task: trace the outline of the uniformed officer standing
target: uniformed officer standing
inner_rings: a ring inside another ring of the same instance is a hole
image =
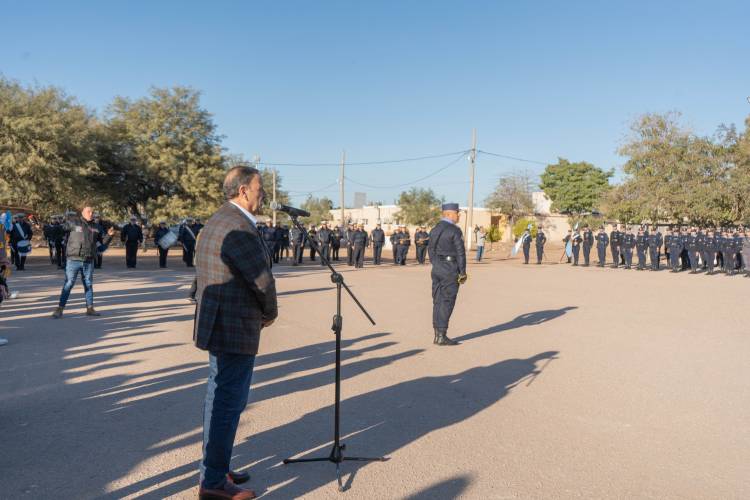
[[[651,270],[655,271],[659,270],[660,258],[660,251],[662,243],[663,243],[661,234],[656,227],[652,227],[652,232],[650,233],[648,238],[649,254]]]
[[[582,241],[582,237],[579,231],[576,229],[573,233],[571,237],[571,248],[573,256],[573,266],[578,266],[580,251],[580,246]]]
[[[360,223],[352,234],[353,260],[354,260],[355,268],[364,268],[364,263],[365,249],[369,244],[369,239],[367,233],[364,229],[364,225]]]
[[[447,203],[442,205],[442,218],[429,234],[428,252],[432,267],[431,275],[432,281],[433,313],[434,343],[441,346],[457,345],[458,343],[447,336],[450,318],[454,308],[460,284],[465,283],[467,279],[466,270],[466,253],[462,233],[456,224],[459,218],[459,205],[455,203]]]
[[[97,236],[97,247],[103,246],[104,242],[104,236],[107,232],[99,214],[100,213],[95,212],[93,222],[98,231]],[[101,269],[103,262],[103,252],[98,252],[97,250],[94,260],[94,269]]]
[[[392,248],[394,266],[398,264],[398,244],[400,229],[400,227],[396,227],[396,228],[389,238]]]
[[[317,241],[319,245],[319,249],[321,257],[320,262],[320,266],[325,266],[324,260],[329,260],[331,240],[332,238],[332,233],[328,226],[326,221],[324,221],[321,228],[317,234]]]
[[[353,236],[353,232],[354,233],[356,229],[350,222],[346,230],[345,236],[347,252],[347,265],[352,266],[354,265]]]
[[[292,246],[292,265],[295,266],[302,263],[303,254],[304,248],[304,234],[296,225],[291,228],[290,233],[290,242]]]
[[[385,235],[380,223],[378,223],[375,229],[372,230],[371,235],[371,240],[373,248],[373,260],[375,265],[381,265],[382,250],[385,243]]]
[[[154,242],[156,246],[158,252],[159,258],[159,268],[167,268],[167,260],[169,249],[169,247],[163,248],[159,243],[162,238],[167,235],[170,231],[167,225],[166,221],[160,221],[159,226],[156,230],[154,234]]]
[[[600,226],[599,231],[596,237],[598,257],[598,267],[604,267],[606,262],[606,251],[609,244],[609,237],[606,232],[604,226]]]
[[[272,254],[274,263],[279,263],[281,258],[281,253],[283,242],[284,231],[280,223],[281,222],[277,222],[273,228],[274,241],[273,252]]]
[[[58,268],[63,270],[64,266],[65,255],[64,242],[66,234],[62,224],[64,219],[63,215],[57,215],[51,229],[51,235],[53,242],[55,252],[55,262]]]
[[[14,263],[17,270],[21,271],[25,270],[25,264],[28,254],[31,253],[31,242],[33,234],[31,226],[26,220],[24,214],[18,213],[15,217],[15,221],[10,233],[10,242]]]
[[[126,264],[127,268],[135,268],[137,263],[137,251],[139,246],[143,241],[143,233],[140,227],[137,223],[137,219],[135,216],[131,216],[129,223],[124,226],[121,231],[121,241],[125,244],[126,252]]]
[[[398,263],[403,266],[406,265],[408,254],[409,249],[411,245],[411,237],[409,232],[405,225],[401,225],[401,230],[398,241]]]
[[[537,259],[537,265],[541,265],[544,253],[544,247],[546,243],[547,239],[542,226],[539,226],[537,232],[535,240],[536,253]]]
[[[339,227],[335,226],[332,231],[331,238],[331,245],[332,261],[339,261],[339,251],[340,251],[342,235]]]
[[[702,235],[698,232],[696,227],[692,227],[687,239],[686,246],[691,269],[691,274],[697,274],[699,267],[699,256],[702,243]]]
[[[308,232],[309,238],[313,240],[313,241],[317,241],[317,232],[313,224],[309,226]],[[309,253],[311,262],[316,260],[315,255],[316,257],[316,250],[313,244],[308,241],[310,251]]]
[[[678,272],[680,269],[680,256],[682,252],[682,239],[680,233],[676,227],[673,232],[669,241],[670,261],[672,272]]]
[[[733,239],[735,254],[736,269],[741,273],[745,266],[745,264],[742,253],[744,244],[743,230],[740,228],[733,233]]]
[[[290,237],[290,231],[288,225],[282,225],[282,243],[281,256],[286,259],[289,257]]]
[[[582,237],[582,241],[584,261],[584,266],[587,267],[590,265],[590,255],[594,242],[594,238],[593,233],[588,224],[584,224],[583,229]]]
[[[614,268],[618,267],[620,263],[620,247],[622,240],[623,235],[618,229],[617,225],[615,225],[609,236],[610,246]]]
[[[192,217],[188,217],[183,225],[182,224],[179,230],[178,239],[181,242],[183,251],[182,259],[187,267],[194,267],[194,260],[197,237],[198,236],[195,232],[195,222]]]
[[[632,265],[633,249],[636,244],[636,237],[633,233],[632,228],[628,227],[623,237],[622,236],[621,247],[624,255],[625,263],[625,269],[628,270],[632,269]]]
[[[636,247],[637,255],[638,259],[637,270],[645,270],[646,264],[646,253],[648,246],[648,235],[644,231],[643,227],[640,227],[636,236]]]
[[[524,232],[521,237],[521,244],[523,252],[524,258],[524,264],[528,264],[530,257],[530,248],[532,239],[531,230],[532,226],[533,225],[529,224]]]
[[[671,243],[673,236],[673,229],[670,225],[670,228],[668,229],[663,241],[665,250],[665,258],[668,264],[671,268],[671,259],[670,250]]]
[[[49,223],[43,225],[43,233],[44,239],[48,246],[50,262],[51,264],[55,264],[54,245],[52,234],[53,226],[56,221],[56,216],[52,216]]]
[[[414,235],[417,261],[420,264],[425,264],[427,248],[429,240],[429,233],[426,232],[424,227],[418,227]]]
[[[725,233],[723,244],[724,243],[725,270],[727,276],[733,276],[735,273],[735,265],[736,267],[735,257],[736,253],[734,239],[733,235],[727,230]]]
[[[711,275],[714,273],[714,269],[716,256],[716,240],[714,230],[709,229],[706,234],[703,241],[703,259],[707,269],[707,275]]]

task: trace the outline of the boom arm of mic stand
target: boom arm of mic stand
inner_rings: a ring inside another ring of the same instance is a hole
[[[342,275],[336,271],[328,259],[324,257],[320,250],[318,242],[311,238],[309,234],[302,224],[299,221],[297,216],[290,216],[292,222],[308,241],[313,249],[317,252],[324,263],[330,270],[332,274],[331,277],[332,282],[338,284],[340,283],[367,319],[374,325],[376,324],[374,320],[346,284]]]

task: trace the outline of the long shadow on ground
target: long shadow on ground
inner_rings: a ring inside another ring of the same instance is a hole
[[[467,341],[502,332],[522,327],[538,325],[560,317],[570,311],[577,309],[577,306],[569,306],[558,309],[543,310],[522,314],[510,321],[487,328],[466,334],[454,339],[460,341]]]

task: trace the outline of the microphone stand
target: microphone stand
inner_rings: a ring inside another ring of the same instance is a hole
[[[328,259],[323,255],[317,242],[313,240],[295,215],[290,215],[291,221],[309,242],[319,255],[321,259],[331,272],[331,281],[336,284],[336,313],[333,317],[332,329],[336,338],[335,361],[335,401],[334,424],[334,439],[332,449],[327,457],[294,459],[288,458],[283,460],[283,464],[319,462],[333,462],[336,466],[336,474],[339,492],[344,491],[341,477],[340,464],[345,461],[359,461],[363,462],[374,461],[386,461],[387,457],[379,457],[373,458],[344,456],[345,444],[341,444],[340,435],[341,355],[341,335],[343,323],[343,318],[341,313],[342,295],[342,288],[346,291],[368,320],[375,326],[375,322],[346,284],[343,276],[334,269]]]

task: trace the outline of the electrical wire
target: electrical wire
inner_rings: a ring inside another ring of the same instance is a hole
[[[288,193],[293,194],[291,193],[304,194],[310,194],[319,192],[324,191],[338,185],[339,181],[338,180],[328,185],[318,189],[312,190],[287,190]]]
[[[548,166],[549,162],[544,162],[533,160],[526,159],[512,156],[495,153],[482,150],[477,150],[478,153],[485,154],[492,156],[524,162]]]
[[[463,150],[454,152],[430,155],[392,160],[371,161],[361,162],[345,162],[345,166],[364,166],[390,164],[400,163],[433,159],[468,153],[471,150]],[[340,166],[340,163],[291,163],[269,162],[258,162],[258,165],[263,166],[298,166],[302,167],[306,166],[311,167]]]
[[[350,182],[357,185],[373,189],[390,189],[410,186],[434,176],[438,174],[452,166],[464,157],[464,154],[468,151],[462,151],[459,156],[458,156],[445,165],[425,176],[415,180],[405,183],[386,186],[379,186],[358,182],[350,178],[345,176],[345,179]]]

